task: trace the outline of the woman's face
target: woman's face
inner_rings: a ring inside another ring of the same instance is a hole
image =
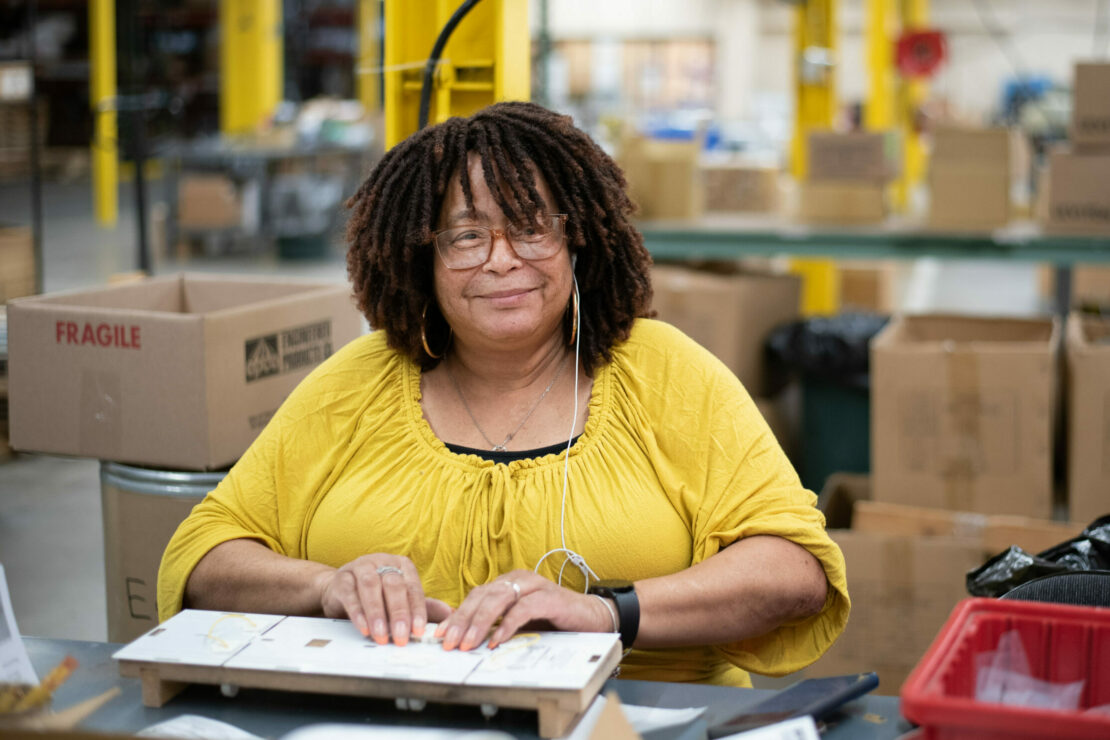
[[[453,330],[456,342],[471,343],[476,346],[494,344],[499,348],[523,347],[549,340],[561,330],[561,321],[572,291],[572,267],[565,241],[553,256],[537,260],[521,259],[504,236],[495,235],[485,264],[462,270],[447,269],[438,254],[433,255],[435,294],[441,311]],[[502,230],[510,224],[486,185],[479,158],[472,154],[467,161],[475,212],[468,214],[459,178],[454,178],[449,186],[436,230],[468,225],[479,225]],[[556,205],[544,179],[537,172],[536,187],[545,204],[544,213],[556,213]]]

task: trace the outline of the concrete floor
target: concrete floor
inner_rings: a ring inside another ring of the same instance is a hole
[[[104,562],[98,461],[29,455],[21,455],[0,464],[0,562],[4,565],[18,625],[24,635],[104,641],[107,634],[104,586]],[[121,190],[119,226],[108,230],[93,224],[89,183],[49,184],[45,191],[44,259],[47,292],[105,283],[110,275],[135,269],[135,230],[132,223],[131,194],[126,184]],[[930,261],[919,268],[913,295],[913,307],[1027,315],[1039,309],[1034,269],[1028,265],[966,264],[957,266]],[[184,269],[233,273],[288,274],[344,282],[345,267],[339,245],[330,257],[312,262],[282,262],[270,252],[190,259],[185,263],[159,258],[154,272],[164,274]],[[26,184],[0,184],[0,223],[28,224],[31,212]]]

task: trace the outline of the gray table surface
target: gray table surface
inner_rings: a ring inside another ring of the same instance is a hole
[[[153,724],[185,714],[201,715],[229,723],[264,738],[278,738],[298,727],[327,722],[373,725],[440,727],[456,729],[497,729],[525,739],[537,738],[535,713],[523,710],[502,710],[491,720],[484,719],[476,706],[429,705],[421,712],[398,711],[390,700],[244,689],[234,698],[224,698],[216,686],[192,685],[162,708],[143,707],[139,679],[121,677],[111,654],[121,646],[113,644],[28,637],[24,641],[36,671],[43,676],[69,653],[81,663],[74,675],[57,691],[52,705],[58,711],[119,685],[123,692],[85,720],[80,729],[105,732],[133,733]],[[669,708],[708,707],[704,717],[687,727],[649,733],[644,740],[694,740],[705,737],[705,727],[732,715],[772,692],[702,685],[622,680],[608,680],[602,692],[616,691],[624,704]],[[844,738],[878,740],[895,739],[912,728],[900,715],[897,697],[871,696],[852,702],[832,721],[823,737],[833,740]]]

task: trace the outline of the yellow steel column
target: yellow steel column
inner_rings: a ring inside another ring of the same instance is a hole
[[[866,29],[867,69],[869,81],[868,94],[864,112],[864,123],[867,130],[882,131],[891,128],[895,122],[895,90],[894,49],[897,21],[895,0],[867,0],[866,5],[867,24]]]
[[[913,187],[922,181],[926,170],[927,158],[921,135],[917,125],[919,110],[928,95],[928,84],[923,78],[917,79],[901,79],[898,85],[899,118],[903,134],[903,153],[904,159],[902,173],[896,184],[895,197],[900,206],[907,203],[909,193]],[[923,29],[929,26],[929,0],[900,0],[903,29]]]
[[[382,20],[380,16],[381,0],[358,0],[358,8],[357,19],[359,44],[356,65],[356,77],[357,95],[364,109],[369,112],[377,111],[381,108],[380,83],[381,51],[380,36]]]
[[[220,26],[220,124],[223,134],[233,134],[251,131],[271,115],[281,99],[283,74],[282,61],[282,20],[280,0],[220,0],[219,20]]]
[[[885,132],[899,127],[902,108],[898,105],[900,88],[895,67],[894,50],[899,27],[899,0],[866,0],[866,51],[868,82],[868,95],[864,108],[863,124],[866,129],[876,132]],[[893,189],[894,210],[903,210],[905,203],[905,190],[896,182]]]
[[[806,178],[808,167],[806,159],[806,138],[810,130],[831,128],[835,116],[837,103],[835,79],[837,38],[836,18],[837,0],[807,0],[797,7],[795,29],[795,83],[796,99],[795,126],[791,146],[791,165],[794,176],[800,182]],[[839,281],[834,261],[828,260],[807,260],[797,259],[792,261],[792,270],[803,277],[802,312],[807,315],[835,313],[839,307]]]
[[[116,103],[117,88],[116,83],[115,0],[92,0],[89,5],[90,87],[90,103],[94,117],[94,131],[91,151],[94,209],[97,222],[105,226],[115,226],[118,215],[118,137]]]
[[[467,115],[498,100],[527,100],[530,96],[530,40],[527,15],[527,3],[522,0],[485,0],[476,5],[457,26],[443,51],[435,72],[428,123],[441,122],[454,115]],[[440,31],[461,4],[461,0],[385,0],[385,146],[389,148],[417,130],[421,87],[424,65]]]

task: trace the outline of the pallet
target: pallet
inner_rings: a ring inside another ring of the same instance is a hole
[[[613,636],[612,640],[604,642],[604,652],[589,657],[592,673],[575,688],[543,686],[543,676],[530,676],[535,685],[478,685],[376,676],[343,675],[314,671],[312,666],[263,669],[194,664],[168,656],[164,659],[128,659],[128,647],[116,654],[121,675],[140,678],[144,706],[161,707],[190,684],[218,685],[229,696],[244,688],[395,699],[399,708],[419,710],[428,702],[481,706],[482,713],[490,717],[500,708],[535,710],[538,714],[538,734],[545,738],[564,736],[575,726],[620,661],[621,651],[620,641]],[[224,663],[234,663],[247,648],[237,648],[227,655]],[[326,623],[334,630],[337,620],[309,620],[305,618],[285,618]],[[549,633],[561,640],[575,639],[566,633]],[[157,628],[132,644],[137,645],[161,629]],[[512,642],[487,653],[490,658]],[[409,648],[386,647],[395,654]],[[291,662],[296,660],[296,646],[291,648]],[[265,630],[249,640],[264,639]],[[537,639],[544,639],[544,633],[537,633]],[[600,636],[590,635],[588,639],[595,640]]]

